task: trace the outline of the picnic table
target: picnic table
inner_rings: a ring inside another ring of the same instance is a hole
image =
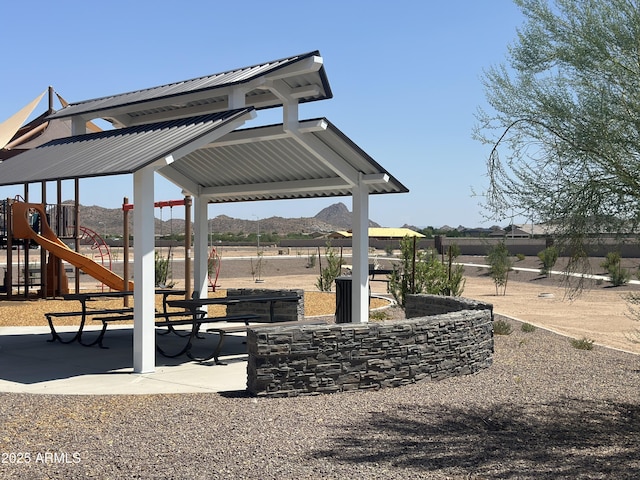
[[[132,314],[133,308],[129,307],[117,308],[108,308],[92,309],[88,306],[91,302],[108,299],[124,298],[133,296],[133,291],[108,291],[106,292],[88,292],[72,293],[63,295],[64,301],[78,301],[81,306],[80,310],[60,312],[51,312],[45,313],[52,337],[49,342],[59,341],[60,343],[67,344],[76,341],[84,346],[92,346],[98,344],[102,347],[102,340],[106,331],[106,325],[103,321],[103,326],[102,330],[96,339],[88,342],[83,341],[82,337],[88,318],[94,316],[107,315],[113,318],[117,315],[122,319],[126,319],[125,314]],[[80,324],[78,329],[70,339],[64,340],[56,330],[54,324],[54,318],[68,318],[70,317],[80,317]],[[162,297],[163,310],[162,315],[166,317],[171,315],[167,310],[167,302],[169,297],[174,296],[185,296],[185,290],[169,289],[159,289],[154,292]]]
[[[302,296],[296,293],[284,295],[268,294],[170,300],[170,296],[185,296],[185,290],[163,289],[155,291],[162,296],[162,312],[155,312],[155,326],[159,328],[157,334],[173,333],[186,338],[185,344],[172,353],[156,344],[157,351],[165,357],[172,358],[184,355],[195,361],[203,362],[213,358],[217,364],[222,364],[218,358],[227,334],[246,331],[251,322],[260,323],[273,323],[278,325],[316,323],[318,321],[275,322],[274,305],[278,302],[298,302]],[[66,312],[51,312],[46,315],[52,335],[50,342],[70,343],[76,341],[84,346],[98,345],[102,348],[108,348],[102,344],[108,325],[113,322],[119,322],[133,319],[133,308],[89,309],[89,302],[112,298],[123,298],[133,295],[132,291],[111,291],[109,292],[91,292],[63,295],[64,300],[80,302],[82,308],[78,311]],[[246,302],[269,303],[269,311],[267,315],[260,315],[252,313],[242,313],[233,315],[207,316],[204,307],[211,305],[231,305]],[[220,323],[214,327],[210,328],[206,332],[217,334],[218,340],[210,354],[203,356],[198,356],[192,353],[193,340],[204,337],[199,336],[201,325],[210,323]],[[72,338],[67,340],[62,339],[54,327],[53,318],[80,316],[80,326]],[[96,321],[102,321],[102,329],[95,339],[88,341],[83,341],[84,328],[89,317]],[[182,311],[168,311],[169,307]],[[183,330],[175,327],[188,327]],[[165,331],[159,330],[166,327]]]
[[[213,358],[216,364],[223,364],[218,359],[226,334],[246,331],[251,322],[260,323],[272,323],[281,324],[286,322],[274,322],[274,303],[279,302],[298,302],[301,298],[299,294],[273,295],[257,294],[259,295],[244,295],[209,298],[199,298],[175,300],[168,300],[168,305],[175,308],[181,308],[189,312],[192,317],[188,320],[183,319],[177,320],[168,319],[156,323],[157,326],[166,326],[189,325],[192,326],[185,346],[175,353],[169,354],[158,345],[156,347],[162,355],[171,358],[185,354],[194,361],[207,361]],[[256,314],[246,313],[235,315],[208,317],[202,315],[203,307],[211,305],[231,305],[245,302],[260,303],[269,303],[269,310],[268,319]],[[207,323],[223,323],[227,325],[218,325],[207,330],[207,332],[218,334],[218,341],[210,355],[197,356],[192,353],[193,340],[197,338],[201,325]],[[242,321],[243,325],[233,325]]]

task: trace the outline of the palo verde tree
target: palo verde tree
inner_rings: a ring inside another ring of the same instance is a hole
[[[566,271],[589,272],[587,260],[590,244],[602,233],[615,234],[637,231],[640,215],[640,66],[638,50],[640,43],[640,6],[638,0],[553,0],[513,0],[523,11],[525,20],[509,50],[506,64],[492,67],[485,71],[483,81],[489,107],[478,111],[474,136],[492,148],[488,160],[488,183],[485,198],[488,216],[503,219],[516,212],[552,227],[558,247],[568,249],[570,256]]]

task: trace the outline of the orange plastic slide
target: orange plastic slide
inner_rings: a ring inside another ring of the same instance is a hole
[[[91,259],[79,253],[72,250],[57,237],[47,222],[44,205],[40,204],[20,202],[16,202],[12,204],[13,222],[13,234],[15,238],[35,240],[41,247],[78,268],[110,288],[119,291],[125,290],[125,283],[123,278]],[[40,214],[42,235],[32,229],[28,219],[30,210],[35,210]],[[133,282],[129,282],[128,290],[133,291]]]

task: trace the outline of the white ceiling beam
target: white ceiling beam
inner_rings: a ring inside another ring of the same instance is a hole
[[[375,174],[366,174],[362,176],[362,183],[367,184],[384,184],[389,182],[389,175],[386,173],[377,173]]]
[[[237,145],[265,141],[277,140],[290,137],[290,133],[284,132],[282,125],[274,125],[270,126],[252,129],[238,130],[234,131],[215,141],[202,148],[212,148]],[[326,130],[328,123],[323,119],[300,122],[298,131],[305,133],[309,133]]]
[[[211,199],[233,196],[262,195],[266,194],[275,195],[286,193],[314,192],[326,190],[328,188],[343,188],[348,189],[352,186],[343,179],[338,177],[330,178],[287,181],[237,185],[201,188],[200,194]]]
[[[165,167],[156,171],[161,175],[169,181],[181,188],[185,192],[193,196],[198,195],[200,191],[200,187],[198,183],[185,176],[173,168]]]
[[[183,157],[197,150],[215,139],[223,136],[234,130],[240,126],[247,120],[255,118],[256,115],[255,110],[251,110],[215,128],[208,133],[172,151],[170,155],[171,161],[168,165],[158,169],[158,173],[183,189],[190,192],[194,195],[198,194],[200,188],[197,183],[190,180],[178,171],[176,166],[174,160],[178,160]]]
[[[300,130],[300,123],[298,120],[298,106],[297,99],[291,98],[291,90],[283,81],[270,79],[265,85],[276,95],[282,99],[283,105],[283,128],[285,132],[289,132],[295,140],[318,160],[333,170],[335,173],[344,178],[353,186],[357,184],[359,180],[359,172],[316,137],[311,135],[303,134]],[[328,127],[325,121],[324,129]]]
[[[222,112],[229,110],[227,100],[225,99],[219,102],[201,105],[196,105],[191,107],[159,112],[151,114],[141,115],[134,117],[128,117],[120,121],[126,121],[129,126],[133,126],[171,120],[191,117],[205,114]]]
[[[359,178],[359,171],[342,158],[334,151],[316,137],[309,134],[305,135],[294,131],[292,135],[298,142],[302,146],[317,159],[332,170],[338,175],[346,180],[352,186],[357,185]]]
[[[230,121],[226,121],[225,124],[221,125],[210,132],[192,141],[185,145],[180,147],[172,152],[174,158],[178,159],[210,143],[214,140],[223,136],[234,130],[243,124],[244,122],[255,118],[256,114],[255,110],[251,110]]]
[[[179,98],[179,103],[174,105],[175,109],[131,117],[125,114],[118,115],[113,112],[102,116],[116,122],[119,127],[130,126],[191,117],[203,114],[219,112],[229,110],[229,99],[230,89],[225,89],[216,92],[216,97],[211,97],[211,91],[206,98],[217,98],[215,102],[185,107],[178,106],[200,99],[190,95]],[[252,89],[250,94],[245,94],[245,105],[257,108],[272,106],[280,99],[269,90],[263,90],[257,89]],[[320,89],[316,84],[293,89],[289,89],[291,97],[295,99],[319,95]],[[144,105],[144,108],[154,108],[154,105]],[[161,106],[166,106],[168,101],[164,101]]]
[[[290,90],[291,97],[295,99],[299,99],[312,96],[316,96],[320,94],[320,87],[317,85],[307,85],[309,86],[304,86],[296,88]]]

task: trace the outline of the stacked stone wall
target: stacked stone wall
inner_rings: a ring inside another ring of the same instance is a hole
[[[273,289],[227,289],[227,297],[248,295],[285,296],[293,294],[297,294],[300,299],[296,302],[283,302],[275,301],[273,304],[273,322],[287,322],[304,320],[304,291],[300,289],[272,290]],[[243,302],[236,304],[227,305],[227,315],[255,314],[263,316],[262,321],[268,321],[271,307],[269,302]]]
[[[488,310],[493,313],[493,305],[491,304],[461,297],[457,297],[422,294],[412,294],[407,296],[405,303],[405,317],[411,318],[435,315],[465,310]]]
[[[491,305],[478,303],[475,309],[464,309],[466,300],[449,303],[440,301],[441,297],[434,301],[442,308],[452,308],[449,312],[423,316],[396,321],[321,325],[281,326],[256,326],[248,330],[248,392],[257,396],[292,396],[395,387],[426,379],[437,380],[454,376],[474,373],[491,365],[493,356],[493,337]],[[432,296],[428,298],[408,298],[407,303],[417,312],[423,310],[433,311],[427,306]]]

